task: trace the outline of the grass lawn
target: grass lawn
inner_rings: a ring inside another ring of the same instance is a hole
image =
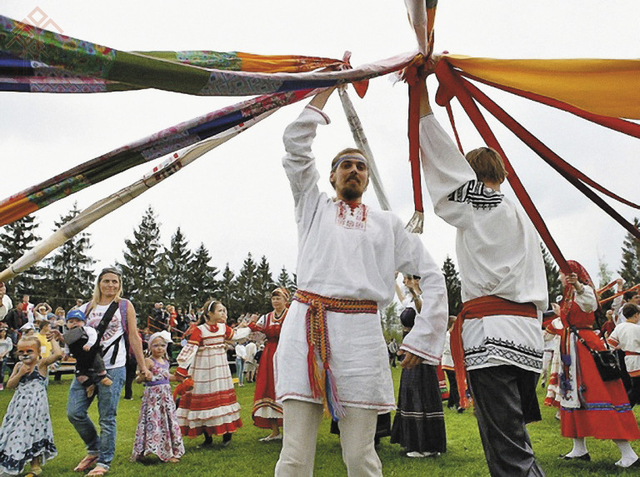
[[[254,383],[236,389],[241,407],[244,426],[236,433],[230,446],[221,448],[221,437],[214,438],[214,445],[206,449],[196,449],[202,438],[185,439],[186,453],[179,464],[163,464],[157,461],[151,464],[130,463],[128,459],[131,453],[143,386],[135,384],[133,401],[121,401],[119,407],[117,448],[110,475],[125,476],[153,475],[158,476],[268,476],[272,474],[281,446],[279,442],[263,443],[257,441],[269,432],[254,427],[250,416],[253,399]],[[400,446],[390,444],[388,438],[383,439],[378,451],[383,464],[384,475],[405,477],[413,475],[446,476],[487,476],[488,472],[473,413],[468,411],[462,414],[445,409],[448,451],[436,459],[410,459],[405,457]],[[623,471],[613,464],[620,457],[616,446],[610,441],[587,440],[592,462],[570,462],[558,460],[558,456],[571,450],[571,441],[560,436],[559,421],[554,419],[555,410],[543,406],[543,421],[529,425],[529,431],[538,460],[548,476],[568,476],[639,475],[637,470]],[[66,418],[66,403],[71,376],[63,376],[62,382],[49,384],[49,397],[55,440],[60,455],[44,466],[44,476],[79,476],[71,470],[85,455],[83,443]],[[317,476],[329,477],[346,475],[346,470],[342,462],[338,437],[329,433],[330,420],[326,417],[319,435],[315,468]],[[3,415],[14,391],[0,391],[0,415]],[[92,418],[97,422],[97,405],[91,407]],[[393,370],[396,387],[399,381],[400,369]],[[640,441],[631,444],[640,455]],[[538,395],[542,403],[542,388]],[[636,409],[636,417],[640,417],[640,412]]]

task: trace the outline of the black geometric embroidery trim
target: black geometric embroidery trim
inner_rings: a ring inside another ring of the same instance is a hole
[[[476,209],[492,209],[500,205],[504,197],[502,193],[488,189],[482,182],[476,180],[472,180],[460,187],[449,195],[448,200],[463,203],[470,203]]]

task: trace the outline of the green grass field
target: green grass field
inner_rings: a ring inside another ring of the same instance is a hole
[[[169,476],[271,476],[282,445],[278,442],[262,443],[257,441],[269,432],[254,427],[250,416],[253,399],[254,384],[236,388],[241,406],[244,426],[236,433],[230,446],[221,448],[221,438],[214,438],[214,445],[206,449],[197,449],[203,438],[185,439],[186,453],[179,464],[163,464],[156,460],[152,464],[129,463],[143,387],[135,384],[133,401],[121,401],[119,407],[117,448],[110,475],[125,476],[152,475],[156,477]],[[410,459],[405,457],[400,446],[391,443],[385,437],[378,449],[385,476],[427,475],[431,477],[484,476],[488,473],[473,412],[458,413],[445,409],[448,451],[439,457],[430,459]],[[587,440],[592,462],[570,462],[558,460],[558,456],[571,450],[571,441],[560,436],[559,423],[554,417],[555,410],[543,407],[543,421],[529,425],[529,431],[538,460],[548,476],[568,476],[639,475],[637,470],[623,471],[613,464],[620,457],[616,446],[610,441]],[[71,376],[64,376],[61,383],[50,382],[49,397],[55,440],[60,455],[44,466],[44,476],[79,476],[71,470],[85,455],[83,443],[66,418],[66,403]],[[346,475],[346,470],[342,462],[338,437],[329,433],[330,420],[326,417],[319,435],[315,468],[317,476],[329,477]],[[3,416],[13,391],[0,391],[0,414]],[[400,371],[398,367],[393,371],[396,387],[399,381]],[[97,423],[97,405],[92,405],[91,414]],[[640,441],[631,445],[640,455]],[[539,388],[539,397],[542,402],[542,390]]]

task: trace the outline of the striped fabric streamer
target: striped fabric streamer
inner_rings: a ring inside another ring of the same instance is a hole
[[[21,218],[58,200],[140,164],[156,159],[231,129],[267,112],[298,101],[308,96],[310,90],[267,95],[250,99],[160,131],[148,137],[109,152],[73,168],[8,198],[0,202],[0,226],[10,223]]]
[[[339,71],[291,73],[268,73],[241,71],[227,71],[220,69],[210,69],[192,64],[174,62],[140,53],[119,51],[108,47],[73,38],[0,16],[0,52],[25,60],[42,62],[53,68],[63,69],[76,76],[119,82],[141,88],[152,88],[202,96],[245,96],[328,87],[365,80],[400,70],[410,62],[415,53],[400,55],[373,63]]]
[[[345,411],[339,399],[336,383],[330,367],[331,352],[328,334],[326,311],[349,314],[358,314],[362,313],[377,314],[377,302],[370,300],[358,300],[331,298],[326,297],[302,290],[297,290],[293,299],[308,306],[306,317],[306,326],[308,349],[307,357],[309,384],[313,397],[322,400],[326,409],[335,421],[345,416]],[[319,357],[324,369],[319,368],[317,357]]]

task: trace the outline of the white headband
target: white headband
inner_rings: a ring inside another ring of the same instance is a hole
[[[367,160],[361,155],[360,154],[356,155],[348,154],[344,154],[346,155],[340,156],[340,157],[335,163],[332,168],[332,171],[334,171],[338,168],[340,164],[346,160],[349,160],[363,163],[368,166]]]

